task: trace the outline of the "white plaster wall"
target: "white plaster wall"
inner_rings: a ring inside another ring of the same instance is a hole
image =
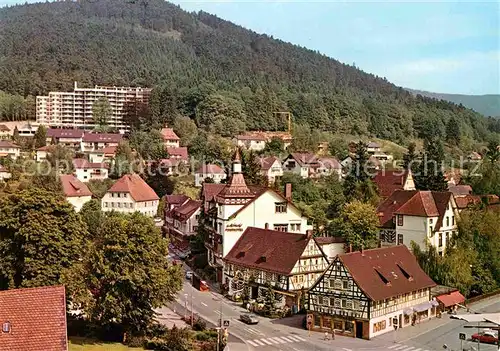
[[[68,197],[66,198],[68,202],[74,206],[76,212],[79,212],[84,204],[89,201],[91,200],[91,196],[82,196],[80,197]]]
[[[136,211],[140,212],[148,216],[152,217],[156,216],[157,212],[158,204],[158,200],[142,202],[135,202],[128,193],[120,193],[125,195],[125,197],[117,197],[113,197],[111,193],[107,192],[103,197],[101,201],[101,208],[103,212],[110,211],[115,211],[123,213],[132,213]]]
[[[412,240],[422,247],[424,247],[427,233],[428,232],[427,225],[428,222],[426,217],[408,216],[404,214],[403,222],[403,226],[398,226],[396,217],[396,234],[403,234],[403,243],[409,248]]]
[[[78,180],[82,181],[83,182],[87,182],[91,180],[100,180],[107,179],[108,177],[108,171],[105,167],[100,169],[101,173],[100,175],[92,174],[96,169],[90,168],[78,168],[80,169],[75,169],[75,174]]]
[[[327,256],[328,258],[333,260],[337,255],[346,253],[345,252],[344,245],[344,243],[331,243],[333,244],[329,244],[321,245],[321,246],[324,252]]]

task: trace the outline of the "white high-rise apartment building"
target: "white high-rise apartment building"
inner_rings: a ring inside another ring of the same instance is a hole
[[[128,107],[127,104],[144,103],[149,103],[151,89],[138,87],[95,86],[94,88],[79,88],[76,81],[73,92],[49,92],[48,96],[37,96],[36,101],[36,121],[41,124],[54,127],[63,127],[91,129],[95,127],[92,114],[92,107],[94,102],[100,98],[106,98],[109,102],[112,108],[112,115],[108,123],[110,127],[123,131],[128,130],[129,127],[124,119],[125,114]]]

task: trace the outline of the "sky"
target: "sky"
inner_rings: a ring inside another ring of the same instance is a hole
[[[393,1],[320,1],[208,0],[202,1],[172,0],[187,11],[203,10],[257,32],[269,34],[276,38],[309,48],[348,64],[354,64],[360,69],[386,78],[397,85],[414,89],[443,93],[468,94],[500,94],[500,1],[430,1],[410,2],[405,0]],[[19,0],[0,0],[0,6],[20,2]]]

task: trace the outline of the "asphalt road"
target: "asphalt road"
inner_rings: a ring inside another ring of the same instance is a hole
[[[191,302],[194,314],[198,315],[213,325],[218,325],[222,312],[222,320],[229,321],[229,346],[226,351],[283,351],[287,350],[300,351],[383,351],[432,351],[443,350],[443,343],[449,346],[448,350],[459,351],[460,347],[459,332],[465,332],[468,338],[478,330],[462,328],[468,323],[462,321],[450,319],[448,315],[444,315],[442,319],[434,319],[413,327],[406,327],[395,333],[391,332],[369,341],[364,340],[338,336],[333,340],[323,340],[324,334],[315,332],[310,333],[300,327],[298,323],[287,325],[281,322],[259,317],[259,323],[255,325],[247,325],[239,320],[240,315],[247,312],[243,307],[226,299],[217,293],[213,292],[201,292],[193,288],[189,280],[185,280],[183,290],[179,292],[177,299],[170,307],[183,316],[185,307],[191,312]],[[500,298],[496,297],[479,303],[472,308],[479,312],[500,312]],[[468,346],[474,346],[477,351],[493,351],[498,349],[493,345],[479,344],[466,341],[462,344],[466,350]],[[184,265],[185,270],[191,270],[188,266]]]

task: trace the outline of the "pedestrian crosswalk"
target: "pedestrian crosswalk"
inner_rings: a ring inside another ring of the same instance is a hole
[[[297,335],[287,335],[287,336],[260,338],[258,338],[249,340],[245,340],[247,343],[254,347],[259,347],[271,345],[276,345],[305,341],[307,340]]]
[[[400,344],[395,344],[390,346],[387,348],[393,351],[430,351],[428,350],[416,347]]]

